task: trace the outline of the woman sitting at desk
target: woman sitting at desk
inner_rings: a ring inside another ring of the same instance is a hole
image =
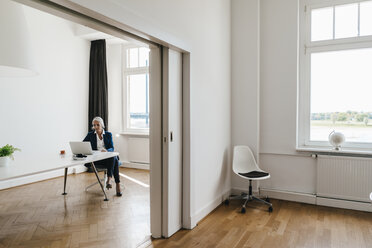
[[[103,152],[113,152],[114,150],[113,142],[111,133],[104,130],[105,127],[103,119],[100,117],[95,117],[92,122],[92,128],[94,131],[89,132],[83,141],[89,141],[91,144],[93,150],[97,150]],[[122,195],[120,187],[119,164],[117,157],[113,157],[95,162],[95,164],[101,165],[107,168],[107,174],[108,176],[106,184],[106,188],[109,189],[113,187],[110,183],[112,176],[114,176],[116,185],[116,195],[120,197]]]

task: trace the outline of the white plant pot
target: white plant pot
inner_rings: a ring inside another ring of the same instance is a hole
[[[10,157],[8,156],[4,156],[6,157],[0,157],[0,167],[5,167],[9,165]]]

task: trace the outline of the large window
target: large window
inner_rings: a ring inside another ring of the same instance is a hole
[[[145,47],[132,47],[124,46],[123,49],[123,90],[123,129],[124,133],[144,134],[148,134],[149,130],[149,53],[149,49]]]
[[[300,21],[300,69],[298,123],[298,143],[300,147],[313,146],[329,146],[328,136],[333,130],[341,132],[345,135],[346,140],[345,147],[363,148],[372,147],[372,1],[327,1],[303,0],[300,11],[302,13]]]

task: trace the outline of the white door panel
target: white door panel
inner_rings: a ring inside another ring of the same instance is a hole
[[[182,227],[182,54],[176,51],[164,48],[163,53],[163,66],[164,64],[163,77],[163,153],[164,164],[163,171],[163,237],[169,237],[176,232]]]
[[[161,97],[162,93],[162,81],[161,76],[162,72],[161,57],[161,50],[159,47],[151,46],[150,55],[150,65],[149,69],[150,73],[150,108],[151,108],[150,115],[150,159],[151,163],[150,170],[150,199],[151,233],[153,238],[160,238],[162,235],[162,162],[162,119],[161,115],[162,111]]]

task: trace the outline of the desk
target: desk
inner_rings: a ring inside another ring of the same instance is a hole
[[[91,163],[94,171],[105,197],[104,201],[108,201],[107,195],[101,182],[98,175],[94,162],[105,159],[117,156],[120,154],[117,152],[96,152],[92,155],[88,155],[85,160],[73,160],[71,154],[67,154],[62,156],[58,154],[54,155],[45,155],[42,157],[16,157],[14,161],[11,160],[8,167],[0,167],[0,181],[28,176],[37,174],[56,170],[65,169],[64,180],[64,190],[62,194],[66,195],[66,187],[68,168],[70,167],[87,163]]]

